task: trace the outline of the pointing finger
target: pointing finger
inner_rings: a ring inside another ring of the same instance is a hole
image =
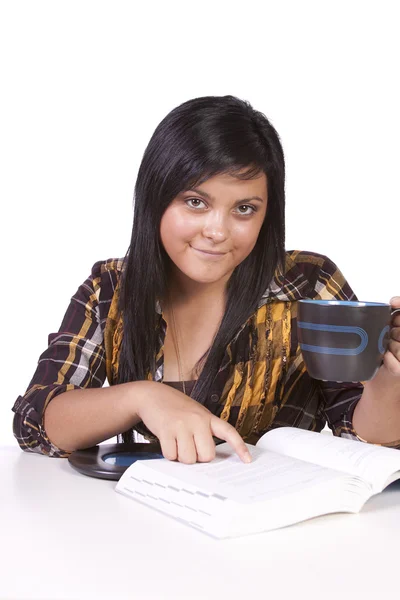
[[[228,423],[217,417],[213,417],[211,420],[211,428],[213,435],[226,441],[234,450],[242,461],[246,463],[252,462],[251,455],[239,433]]]

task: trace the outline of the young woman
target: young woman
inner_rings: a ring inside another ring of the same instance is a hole
[[[135,188],[135,206],[131,242],[125,258],[99,261],[93,267],[90,275],[73,296],[58,332],[52,335],[25,394],[14,403],[14,434],[23,449],[63,458],[73,450],[88,447],[117,434],[124,441],[134,439],[134,430],[149,439],[159,438],[165,458],[189,463],[212,460],[216,451],[213,436],[229,441],[243,461],[251,460],[243,440],[253,443],[268,429],[286,425],[321,431],[326,421],[335,434],[400,447],[400,315],[393,319],[390,344],[383,364],[374,379],[364,385],[314,381],[306,372],[296,335],[297,301],[302,298],[352,300],[356,297],[336,265],[325,256],[309,252],[285,251],[284,190],[284,157],[278,134],[264,115],[234,96],[196,98],[184,103],[167,115],[156,129],[143,156]],[[101,388],[107,376],[110,387]],[[400,297],[391,303],[399,308]]]

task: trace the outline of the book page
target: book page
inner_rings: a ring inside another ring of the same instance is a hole
[[[284,427],[271,430],[258,441],[257,448],[275,452],[355,475],[369,482],[372,486],[374,493],[382,491],[389,479],[395,472],[400,471],[400,451],[362,442],[289,427]],[[396,478],[400,478],[400,474]]]
[[[253,458],[253,463],[243,464],[228,444],[217,447],[217,457],[211,462],[188,465],[163,459],[138,461],[132,464],[121,477],[116,487],[116,491],[179,520],[199,530],[219,538],[249,534],[283,527],[321,515],[336,512],[358,512],[372,493],[372,487],[360,478],[272,452],[248,446]]]
[[[297,492],[301,490],[306,494],[308,489],[334,479],[343,478],[343,473],[268,450],[263,451],[253,446],[249,446],[253,461],[247,464],[242,462],[227,443],[216,447],[216,458],[208,463],[198,463],[190,465],[164,460],[140,461],[142,466],[146,468],[146,480],[155,481],[160,474],[179,480],[192,487],[223,498],[227,498],[242,503],[250,503]],[[134,473],[134,465],[128,469]]]

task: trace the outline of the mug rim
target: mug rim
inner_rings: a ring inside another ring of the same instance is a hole
[[[330,300],[320,300],[306,299],[302,299],[298,302],[306,304],[317,304],[323,306],[340,306],[355,307],[376,306],[389,307],[390,309],[390,304],[386,303],[373,302],[359,301],[352,301]]]

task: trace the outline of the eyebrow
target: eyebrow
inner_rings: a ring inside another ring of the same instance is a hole
[[[210,200],[214,200],[214,199],[211,195],[204,191],[199,189],[200,188],[192,188],[189,190],[185,190],[185,193],[193,191],[194,192]],[[245,203],[254,200],[258,201],[262,203],[265,201],[260,197],[258,196],[252,196],[250,197],[241,199],[236,201],[238,203]]]

